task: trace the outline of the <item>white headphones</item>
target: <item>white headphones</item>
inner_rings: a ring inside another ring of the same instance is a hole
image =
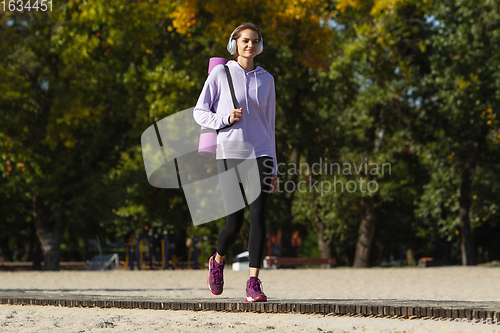
[[[227,45],[227,49],[230,54],[233,55],[236,53],[237,45],[236,40],[233,39],[233,34],[242,26],[239,26],[233,31],[230,37]],[[261,35],[260,41],[258,45],[257,55],[259,55],[263,50],[263,39]]]

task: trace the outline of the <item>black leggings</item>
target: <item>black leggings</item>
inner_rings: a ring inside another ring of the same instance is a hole
[[[249,267],[261,268],[261,264],[263,259],[264,247],[266,240],[266,225],[265,225],[267,201],[270,189],[273,168],[272,157],[265,156],[256,158],[257,162],[261,189],[257,199],[250,203],[250,232],[248,244],[249,254]],[[222,256],[225,256],[229,248],[235,243],[244,222],[244,208],[226,216],[226,224],[222,229],[219,234],[217,246],[217,253]],[[218,161],[218,166],[219,174],[239,164],[243,160],[229,159]],[[239,174],[240,180],[242,176],[244,184],[246,176]],[[240,187],[243,192],[243,186],[240,182]],[[250,188],[253,185],[249,184]]]

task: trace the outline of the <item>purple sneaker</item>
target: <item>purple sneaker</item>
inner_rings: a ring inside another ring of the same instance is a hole
[[[248,281],[247,280],[246,293],[246,298],[245,302],[266,302],[267,298],[265,294],[263,293],[262,288],[262,283],[258,278],[254,277],[250,277]]]
[[[209,265],[209,275],[207,279],[207,283],[211,291],[214,295],[218,295],[222,294],[224,281],[223,280],[223,271],[225,263],[220,264],[215,261],[215,254],[209,258],[208,267]]]

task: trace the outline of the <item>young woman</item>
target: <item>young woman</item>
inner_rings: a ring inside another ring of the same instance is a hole
[[[217,155],[219,174],[237,166],[252,155],[249,149],[254,151],[260,179],[260,191],[256,200],[250,202],[250,225],[249,246],[250,276],[246,288],[246,302],[264,302],[268,300],[262,289],[261,282],[258,277],[262,262],[266,237],[266,228],[265,223],[268,194],[274,193],[277,187],[277,166],[275,146],[275,89],[273,76],[259,66],[254,66],[254,57],[263,52],[263,39],[258,27],[251,23],[245,23],[233,30],[226,49],[235,57],[227,63],[232,79],[239,108],[234,108],[224,66],[218,64],[208,76],[193,113],[195,120],[202,126],[220,130],[217,137],[218,147]],[[219,296],[223,291],[223,282],[224,257],[237,238],[244,221],[244,208],[226,216],[226,224],[219,234],[216,253],[209,259],[209,276],[207,282],[212,293]],[[238,174],[241,188],[245,182],[244,176]],[[229,201],[223,196],[226,209]],[[250,188],[257,188],[257,184],[250,184]],[[216,112],[211,112],[212,105]]]

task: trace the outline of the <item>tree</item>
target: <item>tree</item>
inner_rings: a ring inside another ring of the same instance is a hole
[[[150,120],[144,101],[145,96],[144,79],[141,64],[149,64],[153,58],[148,55],[159,43],[176,42],[171,40],[158,40],[155,31],[158,20],[164,13],[147,4],[115,1],[113,5],[101,1],[85,2],[76,0],[62,3],[57,11],[39,12],[11,12],[2,14],[1,20],[2,60],[0,70],[2,74],[1,85],[0,113],[3,120],[0,131],[22,145],[19,154],[26,157],[26,174],[30,176],[30,186],[26,194],[32,201],[34,222],[41,245],[46,269],[58,270],[60,243],[68,224],[87,226],[89,231],[110,217],[112,204],[111,197],[102,186],[103,178],[118,162],[123,151],[137,143],[137,139]]]
[[[426,123],[426,130],[422,131],[421,136],[426,143],[422,152],[422,159],[431,169],[431,180],[420,203],[419,214],[439,221],[442,233],[450,239],[455,238],[455,233],[460,235],[462,265],[473,265],[477,263],[473,231],[489,218],[497,214],[496,204],[491,204],[499,185],[494,179],[484,180],[483,175],[498,173],[498,160],[499,126],[495,111],[499,108],[499,78],[497,74],[499,65],[498,48],[499,38],[496,28],[500,22],[497,3],[490,1],[445,1],[436,3],[430,20],[435,32],[431,38],[421,45],[428,55],[430,63],[430,71],[422,76],[422,84],[417,90],[417,95],[422,104],[418,108],[421,112],[416,126]]]
[[[338,140],[331,149],[339,152],[333,159],[341,166],[333,180],[345,185],[358,183],[357,188],[351,193],[340,193],[333,195],[327,209],[336,210],[331,215],[344,221],[330,221],[331,230],[338,230],[337,225],[352,228],[357,225],[357,238],[353,260],[354,267],[369,267],[372,246],[377,227],[390,226],[390,219],[383,212],[390,206],[400,206],[405,220],[399,222],[408,225],[413,221],[412,204],[404,204],[402,200],[416,198],[419,186],[415,177],[399,170],[411,170],[415,160],[410,158],[410,147],[415,143],[410,129],[413,118],[411,99],[407,97],[411,94],[410,73],[423,60],[417,43],[428,35],[424,16],[428,6],[418,1],[405,2],[369,1],[340,1],[336,7],[338,11],[334,26],[342,27],[337,55],[330,66],[329,77],[338,83],[335,90],[338,95],[335,101],[337,122]],[[361,183],[367,184],[377,184],[377,191],[361,191]],[[386,217],[382,222],[379,217],[382,213]],[[384,166],[391,168],[384,171]],[[362,172],[355,171],[361,167]]]

